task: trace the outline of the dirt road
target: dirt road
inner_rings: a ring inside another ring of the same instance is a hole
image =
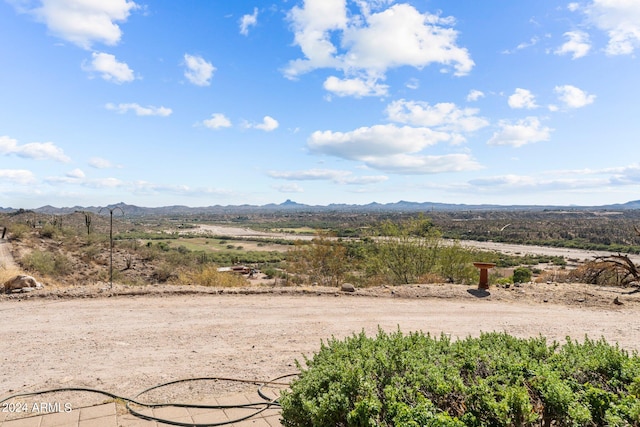
[[[0,268],[7,269],[16,269],[17,265],[14,260],[11,254],[10,249],[10,243],[7,242],[6,239],[0,239]]]
[[[626,348],[640,350],[640,324],[637,320],[637,305],[589,308],[484,299],[464,291],[457,299],[436,299],[356,296],[346,294],[326,295],[210,295],[166,295],[77,299],[54,299],[0,300],[0,313],[4,326],[0,330],[0,398],[21,391],[31,391],[63,386],[99,388],[130,397],[156,384],[188,377],[225,376],[267,380],[296,370],[295,361],[318,350],[321,341],[333,336],[341,338],[363,330],[373,335],[379,326],[389,332],[399,328],[404,332],[420,330],[438,335],[442,333],[455,337],[477,336],[482,331],[504,331],[520,337],[543,335],[561,342],[567,335],[581,340],[586,334],[596,339],[601,336]],[[186,389],[171,392],[176,396],[194,397],[195,390]],[[96,398],[89,396],[75,396],[76,400]]]

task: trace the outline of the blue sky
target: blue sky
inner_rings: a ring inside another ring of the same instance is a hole
[[[640,98],[640,2],[629,0],[544,1],[478,0],[352,0],[262,1],[0,0],[0,207],[31,208],[42,206],[104,205],[121,202],[151,207],[178,204],[194,206],[279,203],[287,199],[308,204],[391,202],[401,201],[461,203],[599,205],[640,199],[640,120],[638,105]]]

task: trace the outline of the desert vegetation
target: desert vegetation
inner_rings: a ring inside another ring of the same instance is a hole
[[[447,336],[433,337],[418,332],[405,335],[399,331],[389,334],[381,331],[373,339],[361,333],[344,340],[330,339],[315,355],[299,365],[301,373],[281,398],[283,425],[290,427],[339,425],[346,426],[502,426],[629,426],[640,424],[640,358],[602,340],[595,341],[587,338],[582,342],[569,339],[564,344],[548,343],[544,337],[519,339],[503,333],[486,333],[477,338],[452,341]]]
[[[392,213],[369,214],[337,213],[306,214],[302,212],[246,215],[129,217],[80,211],[63,215],[47,215],[23,210],[1,216],[14,247],[14,257],[25,272],[40,276],[45,282],[63,284],[112,280],[127,285],[164,283],[235,286],[249,283],[242,277],[218,273],[217,267],[244,265],[264,272],[267,278],[282,285],[300,284],[334,286],[347,282],[359,287],[419,283],[477,284],[478,272],[471,264],[475,261],[496,263],[490,279],[493,284],[503,285],[534,280],[570,281],[609,285],[636,285],[638,275],[632,262],[622,255],[615,259],[596,259],[592,262],[567,268],[567,260],[557,256],[511,255],[462,247],[459,238],[492,239],[496,241],[556,244],[556,237],[567,246],[576,246],[578,240],[626,252],[635,252],[640,237],[634,230],[635,213],[604,214],[541,212],[435,212],[414,214]],[[198,231],[198,224],[219,224],[245,227],[279,234],[251,237],[204,234]],[[604,233],[611,233],[608,241],[601,240]],[[304,240],[291,237],[306,236]]]

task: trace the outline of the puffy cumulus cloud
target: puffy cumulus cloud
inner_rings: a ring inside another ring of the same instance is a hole
[[[347,82],[352,86],[340,92],[346,95],[363,96],[363,89],[355,90],[353,86],[357,76],[358,84],[374,79],[367,87],[378,87],[376,80],[383,80],[387,70],[394,67],[409,66],[420,68],[438,63],[458,75],[468,74],[474,65],[467,50],[458,46],[456,42],[458,33],[452,27],[454,20],[427,13],[421,13],[409,4],[396,4],[386,7],[391,2],[385,1],[370,2],[360,1],[353,2],[361,10],[348,10],[346,0],[306,0],[303,7],[295,6],[288,14],[294,34],[294,41],[302,51],[304,58],[290,61],[284,72],[287,77],[295,78],[304,73],[320,68],[332,68],[344,71],[346,78],[333,80],[329,83]]]
[[[397,126],[392,124],[363,127],[350,132],[316,131],[309,138],[307,144],[311,152],[333,156],[349,160],[359,161],[371,168],[399,174],[426,174],[479,169],[480,165],[467,154],[455,154],[438,156],[419,154],[423,149],[444,141],[450,141],[454,138],[446,132],[439,132],[426,127]]]
[[[106,169],[117,168],[119,169],[123,167],[120,165],[115,165],[110,161],[106,159],[98,157],[94,157],[89,160],[88,164],[92,167],[98,169]]]
[[[358,98],[366,96],[382,96],[387,95],[388,90],[388,86],[377,83],[376,79],[351,78],[341,79],[334,76],[329,76],[324,83],[324,89],[340,97],[351,96]]]
[[[118,24],[126,21],[132,11],[139,7],[134,1],[122,0],[97,1],[93,0],[41,0],[38,7],[28,7],[26,2],[15,2],[19,11],[29,13],[39,21],[44,23],[52,34],[60,38],[71,42],[83,48],[88,49],[97,42],[109,45],[115,45],[121,40],[122,32]]]
[[[346,29],[348,22],[346,4],[346,0],[306,0],[303,7],[294,6],[288,13],[288,18],[292,24],[295,44],[299,46],[305,58],[291,61],[285,72],[286,77],[294,78],[299,75],[317,68],[332,67],[340,67],[340,60],[336,57],[337,49],[331,40],[331,32]]]
[[[564,35],[568,40],[554,52],[559,55],[572,54],[572,59],[580,58],[588,54],[591,47],[588,34],[583,31],[572,31],[564,33]]]
[[[246,14],[241,17],[239,22],[240,28],[240,33],[246,36],[249,32],[249,28],[257,25],[258,9],[254,7],[253,14]]]
[[[0,154],[8,155],[13,154],[23,158],[42,160],[52,160],[62,162],[69,162],[70,158],[64,154],[64,151],[51,142],[41,143],[37,142],[20,145],[18,144],[17,140],[10,138],[7,136],[0,136]]]
[[[275,119],[269,116],[265,116],[263,119],[262,123],[252,124],[247,124],[246,126],[250,128],[253,128],[261,130],[268,132],[272,131],[278,128],[279,126],[279,122]]]
[[[151,106],[143,107],[136,103],[123,103],[117,104],[109,103],[105,105],[106,109],[117,112],[123,114],[129,111],[133,111],[136,115],[141,116],[159,116],[166,117],[172,114],[172,109],[164,107],[159,107]]]
[[[344,34],[343,43],[348,49],[348,53],[345,57],[346,65],[352,68],[361,68],[383,72],[389,68],[407,65],[420,68],[435,63],[453,67],[455,75],[467,75],[474,65],[467,50],[456,45],[457,32],[447,26],[453,23],[452,18],[442,18],[438,15],[422,14],[409,4],[396,4],[381,12],[369,15],[366,19],[368,26],[350,26]]]
[[[565,85],[561,86],[556,86],[553,91],[558,94],[559,99],[566,107],[571,108],[580,108],[593,103],[595,100],[596,96],[588,93],[574,86],[570,85]]]
[[[389,119],[395,122],[420,126],[431,127],[443,131],[472,132],[487,126],[489,124],[487,120],[478,116],[478,110],[471,108],[459,108],[453,103],[439,103],[432,106],[428,102],[413,101],[409,101],[402,99],[393,102],[388,105],[386,109],[386,113]]]
[[[213,113],[210,119],[203,120],[203,125],[211,129],[218,129],[222,128],[231,127],[232,125],[231,121],[222,113]]]
[[[36,181],[34,174],[31,171],[22,169],[0,169],[0,180],[19,185],[29,185],[35,183]]]
[[[328,169],[309,169],[311,170],[289,171],[271,171],[267,173],[271,178],[299,181],[306,181],[313,180],[330,181],[339,184],[364,185],[377,183],[386,181],[388,177],[382,175],[370,176],[353,176],[353,173],[349,171]]]
[[[482,91],[473,89],[469,92],[466,98],[467,101],[471,102],[479,100],[481,98],[485,97],[485,95]]]
[[[513,123],[506,120],[501,120],[498,125],[500,129],[494,133],[488,142],[489,145],[508,145],[518,147],[528,144],[538,142],[550,140],[550,134],[553,129],[542,125],[539,119],[535,117],[528,117]]]
[[[535,96],[528,90],[520,88],[516,88],[515,92],[508,99],[508,104],[511,108],[518,109],[533,109],[538,107],[535,102]]]
[[[193,84],[199,86],[210,86],[210,81],[216,68],[209,62],[204,59],[200,56],[185,54],[184,57],[184,63],[186,67],[184,74],[187,79]]]
[[[311,151],[318,153],[330,155],[350,160],[362,160],[406,153],[416,153],[427,147],[449,139],[449,134],[432,130],[424,127],[418,128],[407,126],[399,127],[393,124],[387,125],[377,125],[370,127],[362,127],[349,132],[314,131],[308,140],[308,146]]]
[[[586,7],[585,11],[591,22],[599,29],[606,32],[609,38],[606,52],[611,55],[617,55],[632,54],[636,48],[640,47],[640,2],[633,0],[594,0]]]
[[[99,73],[104,80],[119,84],[133,81],[135,78],[133,70],[125,63],[117,60],[114,55],[100,52],[92,52],[92,61],[89,63],[83,63],[82,68],[86,71]]]

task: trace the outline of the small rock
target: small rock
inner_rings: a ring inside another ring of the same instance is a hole
[[[614,304],[617,305],[623,305],[623,301],[622,303],[619,299],[619,297],[616,297],[613,301]]]
[[[347,283],[343,283],[341,286],[341,291],[344,292],[355,292],[355,288],[353,284]]]

